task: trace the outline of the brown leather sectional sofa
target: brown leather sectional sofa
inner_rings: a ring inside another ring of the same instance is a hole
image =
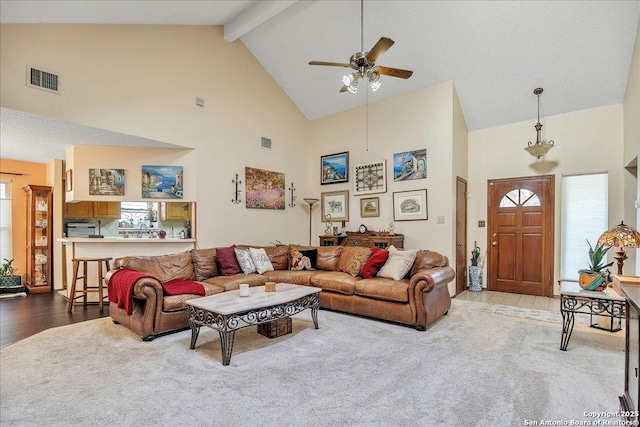
[[[448,312],[451,300],[447,285],[456,276],[446,256],[430,251],[419,251],[410,272],[401,281],[379,277],[366,279],[341,271],[350,249],[340,246],[324,247],[286,246],[264,247],[274,268],[262,274],[237,274],[229,276],[220,275],[216,257],[216,249],[199,249],[176,254],[160,256],[119,258],[114,261],[114,269],[107,274],[107,280],[120,268],[133,269],[153,277],[139,278],[133,285],[133,305],[131,315],[111,301],[109,309],[112,319],[139,334],[143,340],[151,340],[162,334],[188,328],[188,309],[185,301],[199,296],[188,294],[168,296],[163,295],[162,282],[178,279],[199,281],[204,287],[206,296],[237,289],[240,283],[247,283],[251,286],[259,286],[270,281],[320,287],[320,307],[414,326],[418,330],[422,330]],[[295,250],[317,249],[316,270],[290,271],[290,260]],[[249,248],[245,244],[237,248]]]

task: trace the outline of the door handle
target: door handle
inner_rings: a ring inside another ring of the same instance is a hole
[[[462,247],[462,244],[461,243],[457,243],[458,248],[459,247]]]
[[[493,241],[492,244],[493,246],[497,246],[497,242],[495,241]]]

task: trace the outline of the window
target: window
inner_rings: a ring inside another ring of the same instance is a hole
[[[561,279],[566,280],[578,280],[578,270],[588,268],[589,263],[587,239],[594,247],[601,233],[608,229],[608,173],[603,173],[563,176],[562,181],[561,266]]]
[[[0,260],[5,259],[13,259],[12,250],[12,206],[10,196],[10,182],[4,181],[0,181]]]
[[[526,207],[531,206],[541,206],[540,200],[537,195],[531,191],[526,189],[515,189],[506,194],[500,201],[499,207],[515,207],[521,205]]]

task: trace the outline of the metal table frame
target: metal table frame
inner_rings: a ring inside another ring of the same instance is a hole
[[[266,323],[291,316],[310,308],[315,329],[319,328],[317,315],[319,306],[319,293],[314,293],[295,300],[277,305],[244,311],[228,315],[219,314],[212,310],[189,306],[189,324],[191,328],[191,339],[190,348],[194,350],[201,326],[206,326],[219,331],[222,353],[222,365],[229,365],[233,349],[235,331],[246,327]]]
[[[563,320],[563,324],[561,338],[560,350],[566,351],[573,329],[575,320],[574,313],[590,314],[590,326],[599,329],[606,330],[610,332],[616,332],[622,329],[621,327],[614,328],[614,319],[625,319],[626,306],[625,297],[618,295],[613,289],[608,288],[604,291],[587,291],[580,288],[579,284],[571,282],[561,282],[560,293],[561,298],[560,309]],[[609,328],[600,327],[597,323],[593,321],[593,316],[600,316],[609,318],[611,321]]]

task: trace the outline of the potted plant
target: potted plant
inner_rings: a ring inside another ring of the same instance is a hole
[[[597,244],[594,249],[588,240],[587,241],[589,248],[589,256],[590,264],[588,269],[583,269],[579,270],[579,283],[582,288],[586,290],[601,291],[605,289],[609,281],[609,272],[606,268],[612,266],[614,262],[604,265],[604,259],[610,247],[601,246]]]
[[[17,270],[13,265],[14,260],[5,258],[0,266],[0,288],[21,288],[21,276],[14,274]]]

